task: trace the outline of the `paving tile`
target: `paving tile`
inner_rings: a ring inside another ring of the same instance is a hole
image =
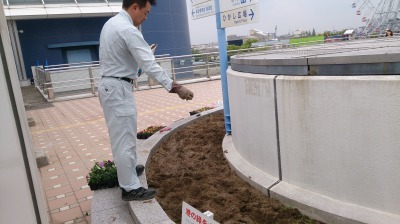
[[[58,156],[59,160],[59,161],[62,165],[63,167],[67,165],[69,165],[69,163],[79,161],[80,159],[79,155],[77,153],[73,152],[72,153],[68,152],[69,153],[62,154]]]
[[[78,180],[77,177],[82,177],[82,176],[85,177],[88,175],[89,171],[89,170],[85,168],[82,168],[77,171],[73,172],[69,172],[66,174],[68,178],[70,181],[74,181]],[[80,179],[82,178],[78,178]]]
[[[54,176],[60,176],[64,174],[64,170],[62,169],[57,169],[51,172],[43,172],[41,173],[42,179],[43,180],[41,181],[46,180]]]
[[[72,161],[68,163],[64,163],[63,168],[65,172],[65,173],[72,172],[74,171],[72,170],[78,169],[85,168],[85,165],[83,161]]]
[[[88,184],[86,178],[82,178],[84,179],[74,180],[72,180],[69,182],[73,190],[77,190],[81,189],[81,187],[86,185]]]
[[[87,98],[53,103],[54,107],[28,111],[30,117],[34,117],[37,125],[30,128],[35,149],[43,149],[52,164],[40,169],[43,185],[50,187],[53,183],[59,187],[45,190],[45,194],[52,205],[68,198],[75,197],[78,203],[70,205],[71,207],[64,206],[62,212],[53,211],[51,215],[53,223],[62,223],[73,220],[77,223],[91,223],[91,215],[84,217],[81,208],[90,205],[93,192],[87,187],[86,178],[76,179],[85,176],[92,167],[95,161],[112,159],[112,154],[109,137],[102,110],[97,97]],[[222,98],[221,85],[220,81],[213,81],[184,85],[195,93],[194,101],[182,101],[177,96],[169,94],[163,89],[157,89],[134,92],[137,104],[138,114],[138,131],[152,125],[169,125],[173,122],[189,115],[188,111],[211,105]],[[71,164],[69,160],[76,163]],[[82,189],[83,184],[86,188]]]
[[[62,176],[57,178],[51,179],[51,178],[46,180],[42,180],[42,183],[45,190],[50,189],[58,188],[55,186],[61,185],[59,186],[66,185],[70,182],[66,176]]]
[[[52,223],[58,224],[60,223],[64,223],[71,220],[78,219],[84,216],[80,208],[79,207],[75,207],[75,208],[70,209],[60,212],[51,214]]]
[[[78,155],[73,147],[67,147],[69,148],[65,148],[57,150],[55,152],[57,156],[60,160],[63,158],[64,158],[68,156],[76,156]]]
[[[87,222],[88,223],[92,223],[91,216],[90,214],[89,216],[85,216],[85,218]]]
[[[51,164],[40,168],[40,171],[43,172],[51,172],[57,169],[58,169],[62,168],[60,163],[58,162]]]
[[[89,197],[93,195],[93,192],[89,189],[91,188],[84,188],[86,189],[81,189],[74,192],[76,197],[78,200],[79,202],[79,199],[86,198],[86,200],[88,196]]]
[[[48,201],[49,210],[51,211],[57,209],[68,206],[78,203],[75,197],[75,195],[70,195],[72,196],[67,196],[59,198],[55,200]]]
[[[82,141],[76,142],[77,141],[71,142],[72,147],[78,152],[80,150],[84,148],[88,148],[92,145],[88,142],[90,141],[84,140],[80,140]]]
[[[49,190],[45,190],[45,195],[46,193],[47,198],[53,197],[57,197],[55,196],[63,194],[70,192],[73,192],[71,187],[68,183],[68,185],[61,186],[61,187]]]
[[[92,200],[85,200],[87,201],[79,202],[81,209],[85,215],[85,212],[87,212],[91,210],[91,206]]]

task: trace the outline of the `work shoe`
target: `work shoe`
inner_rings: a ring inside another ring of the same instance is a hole
[[[154,198],[156,191],[154,188],[150,188],[146,189],[142,187],[141,187],[137,189],[134,189],[128,192],[123,189],[122,190],[122,200],[127,201],[133,201],[133,200],[137,201],[148,200]]]
[[[145,167],[142,165],[137,165],[135,169],[136,169],[137,176],[140,176],[144,171]]]

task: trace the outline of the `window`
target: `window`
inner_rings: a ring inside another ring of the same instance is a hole
[[[62,52],[63,58],[64,63],[69,63],[67,64],[76,63],[98,61],[99,59],[98,55],[97,46],[83,46],[81,47],[68,47],[62,48]]]
[[[9,0],[9,5],[41,5],[43,4],[41,0]]]

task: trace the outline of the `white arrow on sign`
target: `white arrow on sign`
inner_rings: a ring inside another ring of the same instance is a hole
[[[258,0],[219,0],[220,6],[220,12],[224,12],[229,11],[235,9],[244,7],[256,4],[258,4]]]
[[[259,5],[258,4],[254,5],[253,5],[228,11],[224,12],[221,12],[220,16],[221,20],[221,26],[222,28],[243,25],[258,22],[259,18]]]
[[[204,2],[215,1],[213,0],[191,0],[192,7],[193,6],[200,4]]]
[[[192,8],[192,12],[191,12],[193,20],[209,16],[214,15],[215,15],[215,2],[213,1],[209,1],[193,6]]]

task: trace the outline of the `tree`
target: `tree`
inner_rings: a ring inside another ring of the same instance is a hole
[[[255,39],[249,39],[245,41],[245,44],[244,42],[240,48],[243,49],[251,48],[251,44],[257,42],[257,40]]]
[[[312,31],[312,36],[316,36],[316,33],[314,27]]]
[[[192,54],[197,55],[197,54],[201,54],[200,50],[196,49],[197,48],[193,48],[191,49],[192,53]],[[200,61],[203,57],[200,55],[196,56],[194,58],[195,61]]]
[[[200,51],[198,49],[194,48],[191,49],[193,55],[194,54],[200,54]]]
[[[237,50],[241,48],[240,46],[232,45],[228,45],[227,48],[228,51],[233,50]]]
[[[326,37],[330,36],[331,34],[331,32],[329,31],[324,31],[323,35]]]

